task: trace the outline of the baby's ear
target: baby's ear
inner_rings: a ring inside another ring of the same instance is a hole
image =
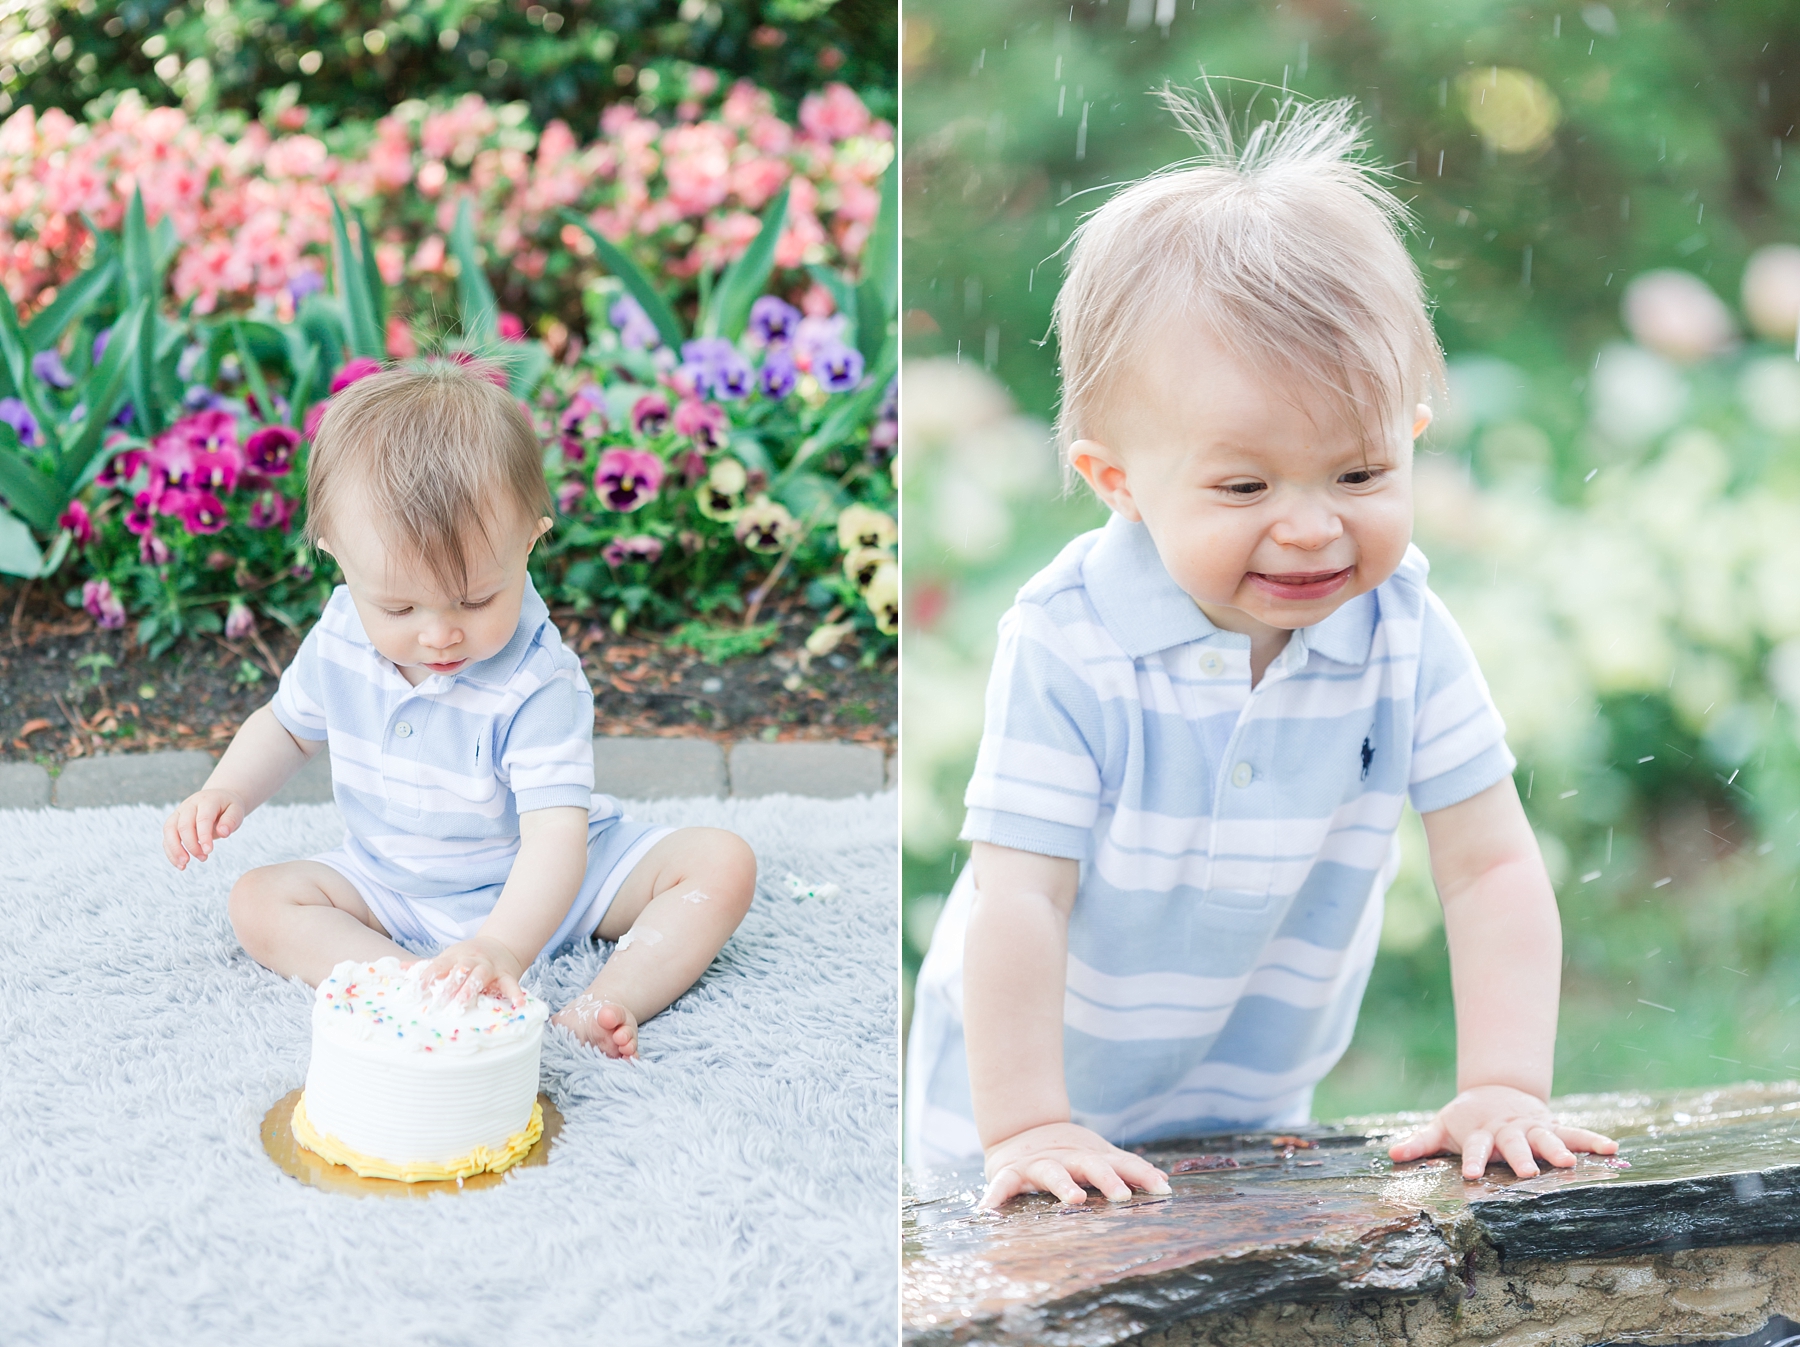
[[[1098,441],[1084,439],[1074,442],[1070,448],[1070,463],[1105,504],[1115,512],[1134,522],[1141,522],[1142,517],[1132,497],[1124,470],[1115,452]]]
[[[1415,420],[1412,430],[1412,437],[1415,441],[1423,434],[1433,420],[1433,412],[1429,405],[1422,403],[1416,405],[1415,414]]]

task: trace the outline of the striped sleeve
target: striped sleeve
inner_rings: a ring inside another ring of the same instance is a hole
[[[984,729],[973,776],[965,796],[967,814],[962,837],[1044,855],[1081,860],[1088,859],[1101,796],[1100,747],[1103,741],[1100,697],[1083,673],[1083,662],[1070,639],[1041,605],[1020,603],[1002,617],[998,649],[988,685]]]
[[[1471,798],[1511,774],[1517,763],[1505,744],[1505,726],[1467,642],[1439,598],[1427,588],[1421,618],[1418,677],[1415,696],[1414,735],[1409,793],[1413,806],[1420,814],[1444,808]]]
[[[319,649],[320,641],[319,632],[325,621],[323,617],[307,634],[291,662],[282,673],[275,696],[270,704],[277,719],[296,739],[322,741],[328,737]]]
[[[589,807],[594,787],[592,694],[578,669],[558,667],[549,670],[544,682],[527,696],[509,722],[499,754],[500,772],[512,791],[518,813],[563,806]]]

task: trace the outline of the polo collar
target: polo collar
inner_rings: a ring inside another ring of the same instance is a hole
[[[491,685],[502,685],[512,678],[533,644],[540,629],[548,619],[548,610],[528,576],[523,593],[519,623],[508,643],[496,654],[457,673],[454,677],[465,678]]]
[[[1170,576],[1145,525],[1114,514],[1082,565],[1082,580],[1104,626],[1130,658],[1136,659],[1181,645],[1218,637],[1216,644],[1247,645],[1249,637],[1217,628]],[[1322,621],[1297,632],[1303,647],[1339,664],[1362,666],[1369,658],[1378,611],[1375,593],[1364,593],[1347,602]]]

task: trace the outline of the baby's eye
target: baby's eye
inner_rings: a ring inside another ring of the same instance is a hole
[[[464,601],[463,605],[466,609],[473,610],[480,610],[490,605],[493,601],[493,595],[488,598],[480,601]]]
[[[1384,473],[1384,469],[1377,467],[1367,467],[1353,470],[1342,475],[1339,480],[1345,484],[1355,486],[1368,485],[1378,480]]]
[[[387,616],[394,618],[404,617],[412,611],[411,607],[409,606],[397,610],[391,609],[382,609]]]
[[[1250,498],[1266,490],[1266,484],[1258,481],[1247,481],[1224,484],[1220,489],[1229,496],[1241,499]]]

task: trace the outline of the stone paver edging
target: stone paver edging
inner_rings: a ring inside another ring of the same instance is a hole
[[[892,785],[892,765],[876,747],[844,742],[738,743],[726,754],[716,742],[704,739],[596,737],[594,744],[597,790],[625,799],[786,794],[830,798],[878,792]],[[72,808],[130,804],[173,804],[201,786],[213,767],[214,756],[199,750],[97,756],[70,762],[55,776],[38,764],[0,763],[0,809]],[[322,752],[269,802],[282,804],[328,802],[332,797],[328,754]]]

